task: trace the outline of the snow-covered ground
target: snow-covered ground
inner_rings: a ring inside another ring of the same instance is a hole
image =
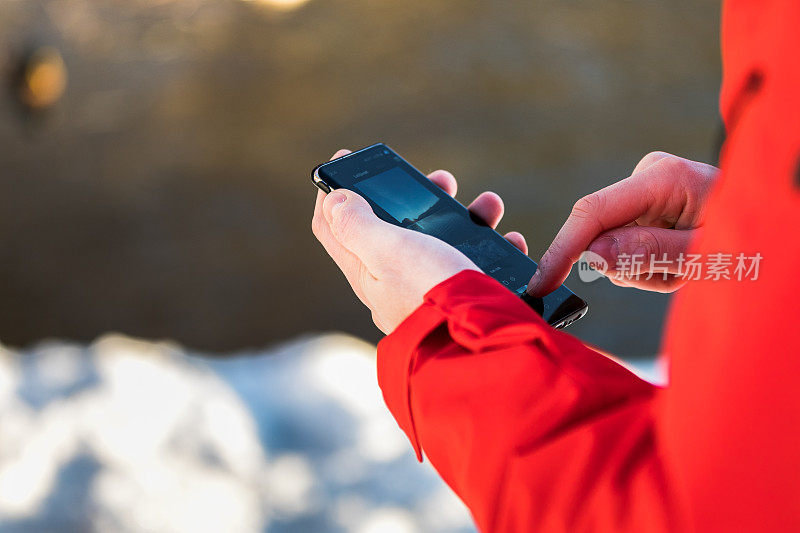
[[[178,346],[109,335],[88,346],[53,342],[44,343],[22,353],[0,348],[0,532],[54,531],[245,532],[307,533],[348,532],[363,533],[474,532],[466,510],[427,464],[418,465],[405,438],[385,408],[376,383],[373,346],[347,336],[330,335],[301,339],[263,353],[241,354],[225,359],[210,359],[186,353]]]
[[[360,533],[473,532],[467,512],[427,464],[418,465],[406,440],[383,405],[374,372],[374,347],[349,337],[332,335],[299,340],[262,354],[243,354],[224,361],[193,356],[173,345],[144,342],[120,336],[107,336],[88,346],[50,342],[21,353],[4,350],[0,354],[0,532],[44,531],[251,532],[327,532],[350,531]]]

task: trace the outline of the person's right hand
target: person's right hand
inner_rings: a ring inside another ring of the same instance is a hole
[[[661,292],[673,292],[686,282],[677,273],[678,257],[686,252],[696,227],[702,226],[705,203],[712,185],[719,171],[715,167],[661,152],[647,154],[637,165],[631,176],[578,200],[567,220],[540,261],[538,269],[528,285],[528,292],[534,296],[542,296],[556,289],[566,278],[572,266],[586,249],[599,255],[609,264],[605,274],[614,284]],[[645,257],[640,276],[617,276],[631,262],[616,262],[621,254],[627,254],[628,258],[638,255]],[[671,266],[665,278],[662,270],[649,275],[650,256],[661,261],[665,255]]]

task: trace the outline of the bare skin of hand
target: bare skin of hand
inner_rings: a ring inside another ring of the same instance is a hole
[[[609,266],[604,274],[616,285],[660,292],[673,292],[686,282],[678,274],[679,254],[685,254],[697,228],[702,227],[705,204],[719,171],[715,167],[661,152],[654,152],[644,157],[636,166],[631,176],[580,199],[574,206],[570,215],[539,263],[539,268],[529,283],[528,291],[531,295],[540,296],[547,294],[563,283],[573,265],[585,250],[600,254]],[[637,255],[645,258],[640,273],[635,276],[621,275],[622,263],[617,260],[623,253],[626,258]],[[650,272],[650,257],[666,261],[659,266],[658,272]]]
[[[479,270],[475,264],[460,252],[439,239],[393,225],[379,219],[365,200],[353,191],[339,189],[328,194],[318,191],[312,224],[313,233],[344,274],[358,298],[370,309],[376,326],[387,334],[391,332],[422,303],[425,294],[441,282],[466,269]],[[478,196],[469,206],[470,211],[495,228],[503,216],[503,203],[499,196],[489,191]],[[428,175],[431,181],[453,197],[456,193],[457,182],[451,173],[439,170]],[[520,233],[512,232],[505,235],[506,239],[523,252],[528,253],[524,237]],[[351,152],[341,149],[332,158],[340,157]]]

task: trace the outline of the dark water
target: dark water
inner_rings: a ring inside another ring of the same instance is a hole
[[[421,1],[313,0],[292,11],[278,12],[263,3],[219,0],[144,1],[34,0],[5,3],[0,11],[0,58],[6,78],[23,48],[48,44],[62,51],[70,80],[63,99],[51,112],[34,116],[22,112],[9,91],[0,96],[0,340],[17,345],[48,336],[88,339],[110,329],[148,337],[168,337],[208,351],[266,344],[310,330],[342,330],[377,339],[377,331],[310,233],[310,218],[315,193],[308,178],[309,170],[340,147],[359,147],[383,139],[423,170],[447,168],[459,176],[463,201],[488,188],[504,196],[508,213],[500,229],[524,231],[535,257],[545,249],[577,198],[628,174],[642,155],[656,148],[707,161],[713,159],[718,120],[716,98],[719,82],[717,1]],[[579,336],[627,357],[655,353],[667,298],[613,287],[604,281],[586,285],[575,278],[570,286],[590,302],[590,314],[571,330]]]

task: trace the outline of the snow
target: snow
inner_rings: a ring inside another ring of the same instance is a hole
[[[23,352],[0,350],[0,532],[55,530],[62,531],[320,532],[391,533],[475,531],[466,510],[428,464],[418,465],[407,441],[384,406],[375,378],[374,346],[340,334],[300,339],[272,350],[214,359],[186,352],[179,346],[108,335],[87,346],[58,342],[45,342]]]

